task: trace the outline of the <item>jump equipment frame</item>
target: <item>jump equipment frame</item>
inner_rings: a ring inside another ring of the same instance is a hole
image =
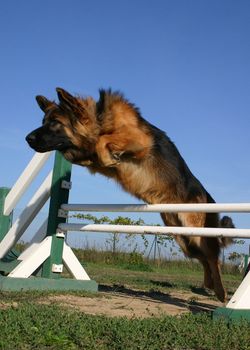
[[[11,291],[34,290],[75,290],[98,291],[98,284],[91,279],[65,240],[66,233],[71,231],[127,233],[165,235],[187,235],[219,237],[250,238],[250,229],[234,229],[183,227],[116,225],[79,224],[67,222],[68,212],[73,211],[104,212],[239,212],[250,213],[250,203],[202,204],[157,204],[153,205],[109,204],[100,205],[76,204],[68,204],[72,166],[59,152],[55,152],[55,158],[53,170],[48,175],[31,199],[17,220],[12,225],[12,213],[17,203],[48,159],[51,152],[43,154],[36,153],[11,189],[3,187],[0,190],[0,290]],[[226,307],[218,307],[213,314],[213,318],[224,318],[230,320],[236,320],[244,318],[250,321],[250,272],[248,272]],[[48,218],[36,232],[28,247],[20,254],[14,250],[14,247],[32,221],[50,197]],[[61,278],[64,266],[73,278]]]

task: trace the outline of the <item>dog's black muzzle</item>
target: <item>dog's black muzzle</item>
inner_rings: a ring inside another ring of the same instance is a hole
[[[55,150],[62,151],[66,150],[68,148],[72,145],[71,141],[63,134],[64,135],[56,134],[56,135],[48,130],[43,126],[33,131],[26,136],[26,140],[30,147],[36,151],[42,153]]]
[[[30,146],[31,146],[36,143],[36,134],[33,132],[32,132],[28,134],[25,139],[26,139],[26,140]]]

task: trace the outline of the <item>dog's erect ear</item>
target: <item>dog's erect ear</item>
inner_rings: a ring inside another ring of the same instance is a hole
[[[69,112],[69,116],[75,121],[76,119],[79,120],[85,120],[85,112],[86,112],[84,104],[79,102],[79,100],[63,89],[61,88],[56,88],[57,93],[60,104],[59,103],[60,108],[67,112]]]
[[[66,91],[64,89],[60,88],[56,88],[57,94],[58,94],[58,98],[63,107],[64,106],[73,110],[75,109],[76,105],[78,105],[78,102],[76,98]]]
[[[37,97],[36,95],[36,100],[38,104],[42,111],[43,110],[45,113],[46,111],[46,109],[54,102],[49,101],[46,97],[39,95]]]

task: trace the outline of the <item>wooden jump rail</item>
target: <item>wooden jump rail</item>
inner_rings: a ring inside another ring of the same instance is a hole
[[[220,228],[182,227],[150,226],[117,225],[95,224],[84,224],[67,223],[58,225],[60,230],[65,231],[98,232],[127,233],[143,234],[174,235],[197,236],[216,237],[249,238],[250,238],[250,229]],[[210,203],[194,204],[156,204],[152,205],[142,204],[62,204],[61,209],[66,212],[72,211],[77,212],[81,211],[86,212],[151,212],[149,213],[158,212],[172,212],[176,213],[181,212],[206,212],[213,213],[224,212],[222,213],[232,212],[250,213],[250,203],[235,203],[229,204]]]

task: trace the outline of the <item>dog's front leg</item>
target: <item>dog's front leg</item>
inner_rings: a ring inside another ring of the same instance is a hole
[[[119,163],[119,161],[113,157],[111,152],[109,148],[109,144],[113,141],[114,136],[111,134],[109,135],[102,135],[99,139],[96,145],[96,152],[99,160],[102,165],[108,167],[113,166]]]
[[[145,158],[149,152],[152,145],[152,141],[151,137],[145,134],[139,130],[135,130],[132,128],[123,128],[118,132],[111,134],[106,135],[101,135],[96,145],[96,151],[100,162],[105,166],[112,166],[116,165],[120,163],[120,157],[124,154],[126,154],[126,159],[135,159],[139,160]]]
[[[78,161],[80,162],[76,163],[82,166],[89,166],[93,164],[93,161],[91,160],[81,160],[83,161]]]

